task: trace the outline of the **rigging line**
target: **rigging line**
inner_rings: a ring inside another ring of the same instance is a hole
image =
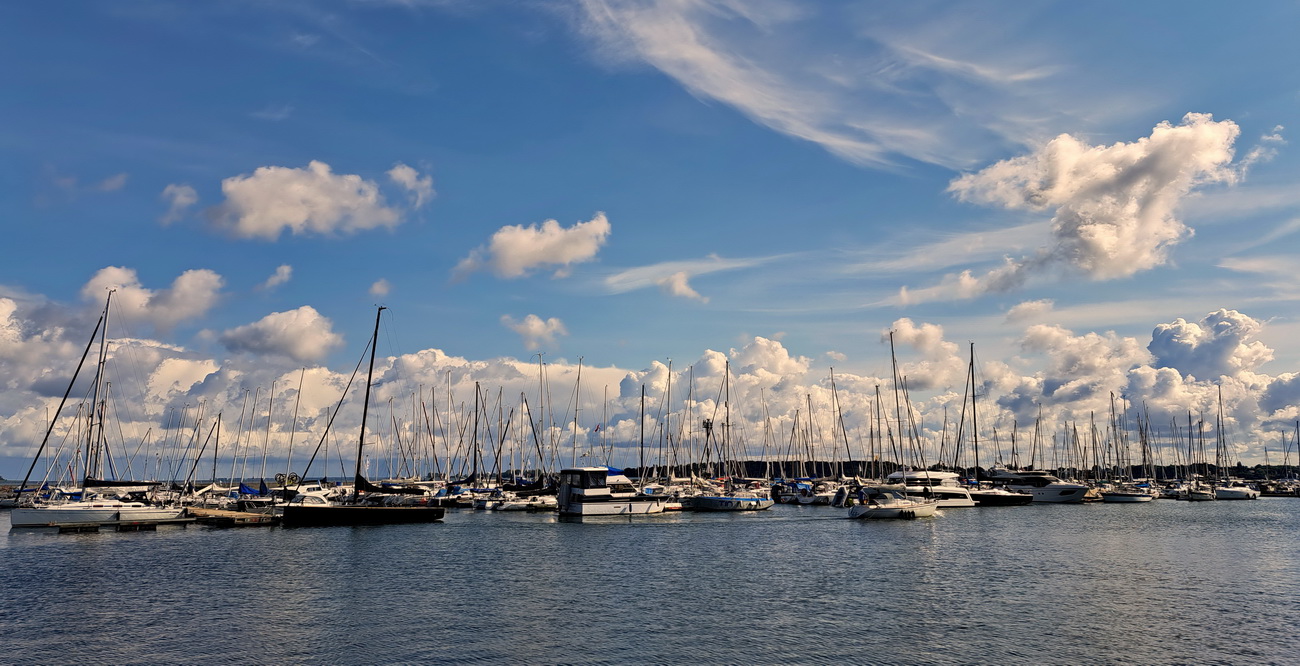
[[[370,351],[373,339],[363,350],[357,365],[342,392],[339,400],[326,423],[320,440],[317,446],[304,469],[304,473],[300,476],[298,484],[294,486],[295,491],[301,484],[303,479],[307,478],[311,466],[330,433],[331,426],[340,410],[349,390],[366,358],[366,352]],[[340,464],[342,454],[340,450]],[[346,468],[344,474],[346,479]]]
[[[76,379],[80,372],[82,366],[104,321],[105,316],[101,315],[92,333],[76,370],[54,415],[50,420],[46,433],[39,448],[19,489],[20,497],[23,490],[43,451],[60,413],[75,384]]]

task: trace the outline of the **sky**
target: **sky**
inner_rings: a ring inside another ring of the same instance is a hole
[[[49,429],[111,289],[104,402],[115,474],[173,472],[181,446],[198,451],[219,419],[229,461],[266,454],[271,469],[321,475],[303,462],[319,441],[355,442],[361,421],[359,397],[348,397],[325,429],[384,305],[371,416],[376,460],[430,432],[463,431],[479,384],[483,416],[505,423],[526,412],[563,446],[564,463],[603,444],[615,466],[639,463],[644,420],[650,441],[699,441],[699,421],[730,411],[736,449],[753,458],[803,447],[820,458],[868,454],[872,428],[917,432],[935,461],[956,432],[974,348],[981,438],[998,443],[981,463],[1026,462],[1026,437],[1039,423],[1042,465],[1066,462],[1065,432],[1109,442],[1112,404],[1128,425],[1131,448],[1142,420],[1167,464],[1185,456],[1189,413],[1212,441],[1221,419],[1226,461],[1295,463],[1300,361],[1300,191],[1293,139],[1300,102],[1300,5],[1268,0],[1233,8],[1170,2],[807,3],[777,0],[137,2],[9,3],[0,8],[0,219],[0,476],[22,479],[47,431],[52,433],[37,476],[82,440],[97,350]],[[889,404],[905,382],[911,415],[882,424],[875,394]],[[336,444],[331,475],[355,454]],[[521,437],[519,427],[494,426],[496,440]],[[1010,431],[1019,430],[1018,460],[1010,460]]]

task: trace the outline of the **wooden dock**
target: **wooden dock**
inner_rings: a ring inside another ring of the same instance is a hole
[[[103,527],[119,532],[156,531],[159,525],[176,525],[185,526],[195,522],[195,518],[187,517],[162,520],[119,521],[112,521],[85,523],[64,523],[38,527],[57,527],[59,533],[99,533]]]
[[[187,512],[200,524],[222,527],[263,526],[274,525],[280,523],[280,517],[266,514],[204,508],[190,507]]]

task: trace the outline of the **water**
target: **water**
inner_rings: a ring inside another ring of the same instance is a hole
[[[1270,498],[1244,502],[1111,504],[947,510],[932,520],[870,522],[846,520],[841,509],[782,506],[754,514],[683,514],[567,523],[549,515],[451,511],[443,524],[360,528],[162,528],[152,533],[53,534],[46,530],[9,530],[7,513],[0,516],[0,661],[45,663],[571,663],[598,664],[979,663],[1089,664],[1173,663],[1295,663],[1300,657],[1300,499]]]

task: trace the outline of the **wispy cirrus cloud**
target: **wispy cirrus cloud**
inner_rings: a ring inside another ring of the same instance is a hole
[[[780,257],[738,258],[724,258],[714,254],[698,260],[672,261],[622,270],[604,278],[603,285],[609,293],[618,294],[646,288],[660,287],[672,295],[696,299],[703,298],[686,283],[692,277],[713,273],[750,268],[774,261]]]
[[[853,273],[892,273],[936,270],[997,259],[1006,255],[1030,251],[1040,244],[1051,227],[1048,222],[1036,221],[1011,227],[942,234],[935,234],[936,239],[921,242],[908,248],[873,250],[863,259],[850,262],[843,270]]]
[[[902,158],[949,166],[971,165],[981,146],[1010,141],[1017,144],[1039,134],[1061,113],[1034,101],[1029,92],[1057,70],[1022,39],[1015,50],[999,46],[997,39],[973,43],[962,17],[955,15],[908,22],[877,8],[848,8],[773,0],[661,0],[653,2],[622,0],[584,0],[582,29],[596,41],[603,58],[646,63],[674,79],[698,98],[723,102],[770,129],[817,144],[849,162],[892,167]]]
[[[292,105],[284,104],[272,104],[251,113],[250,116],[254,118],[276,122],[286,120],[292,115],[294,108]]]

